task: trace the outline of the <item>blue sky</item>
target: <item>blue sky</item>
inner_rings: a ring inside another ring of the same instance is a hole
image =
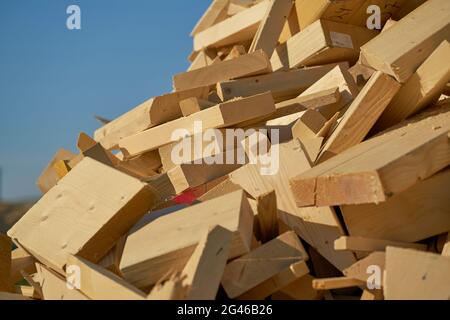
[[[92,116],[99,115],[109,118],[114,118],[149,98],[170,91],[172,75],[184,71],[188,66],[187,57],[192,49],[192,41],[189,34],[196,22],[209,5],[210,0],[179,0],[165,1],[143,0],[1,0],[0,5],[0,165],[3,170],[3,199],[18,200],[38,196],[39,192],[35,184],[36,179],[56,151],[61,147],[74,151],[77,136],[81,130],[91,134],[100,125]],[[82,30],[70,30],[66,29],[67,7],[73,4],[81,7]]]

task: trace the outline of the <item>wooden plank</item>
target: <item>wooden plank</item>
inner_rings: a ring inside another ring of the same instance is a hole
[[[161,159],[157,151],[151,151],[131,158],[118,162],[115,167],[119,170],[137,178],[143,180],[145,180],[155,175],[158,170],[162,165]]]
[[[314,247],[329,261],[339,269],[341,270],[351,265],[356,261],[352,253],[348,252],[338,252],[334,250],[333,244],[335,240],[345,234],[333,209],[329,207],[313,208],[297,208],[294,198],[289,185],[289,178],[307,170],[311,167],[307,158],[304,154],[299,143],[295,141],[279,144],[279,169],[277,174],[272,176],[262,176],[259,165],[247,165],[230,174],[230,179],[234,184],[238,184],[254,198],[269,192],[275,190],[277,197],[278,214],[281,221],[287,225],[298,234],[301,238]]]
[[[300,117],[292,128],[292,133],[293,137],[302,141],[309,138],[315,138],[326,123],[327,119],[319,112],[314,110],[308,110]]]
[[[374,274],[372,269],[375,267],[378,267],[380,271],[380,285],[384,284],[383,283],[383,271],[385,270],[386,252],[375,252],[362,259],[343,271],[343,273],[347,278],[351,278],[365,282],[367,282],[372,275]]]
[[[220,98],[225,101],[238,97],[246,97],[266,92],[270,90],[276,102],[296,97],[334,68],[337,64],[330,64],[328,65],[285,71],[263,75],[228,81],[224,81],[217,83],[217,92]]]
[[[15,300],[22,301],[33,300],[28,297],[26,297],[20,294],[11,293],[7,292],[0,292],[0,301],[4,300],[5,301],[11,301]]]
[[[282,300],[286,300],[286,296],[294,300],[321,300],[323,297],[322,291],[318,291],[312,288],[312,283],[315,278],[310,275],[305,275],[280,290],[279,292],[272,295],[272,299],[276,299],[278,296]],[[279,296],[279,293],[283,295]]]
[[[383,113],[373,129],[374,132],[380,132],[396,124],[418,112],[429,105],[436,102],[450,80],[450,65],[445,63],[450,55],[450,43],[445,40],[436,49],[402,87],[396,95]]]
[[[385,251],[388,246],[413,249],[418,250],[427,251],[427,245],[423,244],[410,243],[380,239],[376,239],[361,237],[351,237],[343,236],[336,240],[334,244],[335,250],[344,250],[358,252],[364,252]]]
[[[143,131],[160,124],[182,117],[181,108],[180,110],[179,101],[192,97],[207,99],[209,91],[209,87],[201,87],[178,92],[170,93],[150,99],[131,110],[95,131],[94,138],[96,141],[101,143],[104,148],[109,149],[117,148],[118,144],[121,139]]]
[[[195,113],[199,112],[215,105],[215,103],[210,102],[206,100],[199,99],[195,97],[193,97],[180,101],[180,106],[183,116],[186,117]]]
[[[76,155],[71,152],[64,149],[60,149],[53,157],[51,161],[43,171],[37,181],[37,185],[41,192],[43,194],[47,193],[51,188],[53,188],[60,179],[53,167],[56,162],[60,161],[69,160],[73,159]]]
[[[215,300],[220,284],[223,273],[229,256],[229,252],[233,236],[232,232],[220,226],[214,226],[203,236],[183,270],[182,275],[186,276],[183,282],[185,286],[189,286],[187,297],[188,300]]]
[[[284,43],[300,31],[300,28],[297,13],[296,7],[297,5],[297,1],[294,1],[294,6],[291,11],[283,28],[278,41],[280,44]]]
[[[365,283],[361,281],[356,279],[344,277],[338,277],[336,278],[331,278],[317,279],[313,280],[312,285],[314,289],[319,290],[328,290],[348,288],[361,286]]]
[[[213,47],[218,48],[246,41],[253,39],[264,16],[269,6],[269,1],[264,1],[231,17],[228,18],[194,35],[194,50],[198,51],[204,48]]]
[[[11,275],[11,257],[12,243],[10,238],[5,235],[0,234],[0,291],[8,291],[12,290]]]
[[[298,206],[348,205],[384,202],[393,196],[413,186],[419,182],[433,175],[450,164],[450,152],[448,134],[450,130],[450,106],[445,106],[424,114],[403,124],[394,130],[364,142],[296,177],[291,180],[291,186]]]
[[[23,249],[22,248],[18,248],[13,250],[11,254],[11,269],[10,278],[12,283],[16,283],[23,278],[21,271],[25,271],[26,273],[31,274],[36,272],[36,268],[35,266],[36,260]]]
[[[252,236],[253,222],[253,214],[243,191],[239,191],[190,207],[189,207],[169,215],[161,217],[147,224],[145,218],[131,231],[126,241],[120,265],[120,269],[126,280],[141,288],[155,283],[170,269],[181,271],[192,254],[201,238],[211,225],[219,225],[233,232],[233,240],[230,252],[230,258],[239,256],[249,251]]]
[[[393,76],[401,83],[405,83],[414,73],[417,69],[431,54],[443,40],[450,40],[450,2],[443,0],[429,0],[400,21],[392,28],[384,32],[374,39],[361,47],[361,60],[363,64]],[[423,28],[416,29],[417,25],[424,26]],[[408,32],[413,29],[417,31],[413,33]]]
[[[84,295],[79,291],[74,288],[70,290],[66,280],[66,279],[61,276],[45,266],[37,263],[36,267],[39,277],[39,281],[43,295],[43,300],[50,300],[54,301],[61,300],[78,301],[89,300],[89,298]]]
[[[213,0],[211,4],[207,10],[204,14],[199,20],[194,28],[191,33],[191,36],[194,36],[200,32],[207,29],[212,26],[219,21],[224,17],[226,17],[226,14],[230,0]]]
[[[169,279],[165,279],[155,285],[150,293],[147,298],[147,300],[167,301],[170,300],[186,300],[187,288],[183,286],[183,281],[177,273],[174,273]]]
[[[303,246],[294,232],[288,232],[261,246],[248,254],[241,257],[233,261],[226,266],[222,280],[222,284],[229,298],[235,298],[243,294],[259,285],[265,281],[288,269],[294,264],[300,262],[305,262],[308,258]]]
[[[200,130],[195,127],[195,123],[201,123],[203,130],[226,127],[236,125],[242,122],[270,114],[275,111],[275,107],[271,93],[266,93],[247,98],[226,102],[194,114],[188,117],[181,118],[160,126],[145,131],[121,140],[119,145],[126,157],[130,157],[154,150],[169,143],[178,141],[185,137],[195,133]],[[173,138],[174,132],[179,132],[183,129],[185,133],[183,137]]]
[[[254,52],[258,50],[262,50],[270,57],[271,57],[277,45],[281,33],[292,8],[294,3],[292,0],[271,0],[264,16],[260,24],[249,50],[249,52]]]
[[[260,50],[253,53],[247,54],[231,60],[218,62],[206,67],[178,74],[173,77],[173,86],[175,91],[187,90],[190,89],[203,86],[212,86],[219,82],[238,78],[270,73],[272,70],[269,58],[267,56],[263,51]]]
[[[277,204],[276,199],[276,195],[275,191],[273,191],[262,195],[256,198],[257,204],[257,215],[258,227],[260,238],[259,240],[263,243],[267,243],[275,238],[279,235],[278,216]]]
[[[366,136],[395,95],[400,89],[401,85],[387,75],[377,71],[371,78],[347,110],[339,124],[325,144],[322,152],[318,159],[318,163],[325,161],[363,141]]]
[[[156,204],[157,199],[154,190],[138,180],[89,158],[85,158],[51,190],[29,211],[23,217],[13,228],[8,231],[8,235],[17,243],[31,253],[40,261],[56,270],[63,271],[68,254],[74,254],[97,263],[113,246],[117,240],[149,210]]]
[[[269,296],[276,292],[282,288],[308,275],[309,269],[306,263],[304,261],[292,264],[289,268],[286,269],[269,279],[263,282],[245,293],[237,298],[239,300],[263,300]]]
[[[292,37],[285,43],[277,47],[271,58],[272,67],[274,71],[285,70],[301,66],[311,66],[344,61],[348,61],[352,64],[358,60],[360,47],[376,36],[378,32],[367,28],[350,25],[324,20],[318,20]]]
[[[386,253],[386,271],[384,291],[385,300],[448,300],[450,293],[450,259],[436,254],[400,248],[388,247]]]
[[[84,259],[70,255],[67,260],[67,266],[79,269],[79,284],[72,284],[85,295],[93,300],[142,300],[146,298],[144,293],[134,287],[121,278],[105,269],[90,262]]]
[[[338,86],[341,98],[336,104],[332,104],[325,108],[319,108],[319,111],[328,119],[330,118],[344,106],[353,101],[359,94],[359,89],[354,81],[348,71],[348,65],[339,64],[314,84],[302,93],[299,97],[300,98],[328,90],[333,90]]]
[[[447,169],[421,182],[405,191],[394,196],[385,202],[377,205],[373,204],[368,204],[352,206],[342,206],[341,209],[349,234],[356,237],[362,236],[366,237],[406,242],[415,242],[420,241],[450,230],[450,201],[447,190],[450,188],[450,170]]]

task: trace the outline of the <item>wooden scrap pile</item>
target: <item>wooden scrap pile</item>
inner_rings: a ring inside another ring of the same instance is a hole
[[[77,144],[79,154],[60,149],[37,181],[44,196],[0,241],[0,298],[9,299],[334,299],[448,299],[450,295],[450,102],[449,98],[450,66],[450,1],[446,0],[262,0],[214,0],[192,32],[194,43],[190,69],[173,77],[173,92],[150,99],[94,132],[94,138],[80,133]],[[263,161],[251,161],[251,136],[242,138],[238,149],[230,136],[208,155],[183,149],[188,156],[181,164],[173,159],[178,147],[198,145],[193,138],[212,128],[218,136],[229,128],[249,130],[270,141],[270,151],[279,166],[272,174],[262,174]],[[367,8],[374,3],[380,8],[381,31],[367,28]],[[234,157],[238,150],[246,152],[245,162],[210,163],[206,160],[218,155]],[[174,132],[181,129],[183,133],[174,138]],[[11,253],[11,241],[18,247]]]

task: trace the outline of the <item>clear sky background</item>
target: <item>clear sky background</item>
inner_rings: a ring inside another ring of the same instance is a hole
[[[192,40],[189,36],[191,30],[208,6],[211,0],[174,0],[168,1],[140,0],[1,0],[0,5],[0,165],[3,170],[2,198],[12,201],[40,196],[35,181],[57,150],[62,147],[74,151],[78,133],[84,131],[91,135],[100,125],[94,118],[94,114],[113,119],[153,96],[171,91],[171,79],[174,74],[185,71],[188,66],[187,57],[192,49]],[[66,25],[66,9],[71,3],[81,7],[82,30],[67,30]]]

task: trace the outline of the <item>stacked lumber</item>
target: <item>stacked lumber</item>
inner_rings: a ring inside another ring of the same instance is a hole
[[[450,72],[450,2],[446,0],[376,0],[313,0],[214,0],[192,32],[194,46],[188,70],[173,76],[173,91],[153,97],[97,130],[92,137],[82,132],[77,139],[77,153],[59,149],[37,181],[43,196],[6,234],[0,236],[0,299],[35,300],[158,300],[270,299],[307,300],[359,299],[363,300],[446,299],[450,298],[450,102],[449,94]],[[366,26],[368,6],[376,4],[380,9],[381,30],[371,30]]]

